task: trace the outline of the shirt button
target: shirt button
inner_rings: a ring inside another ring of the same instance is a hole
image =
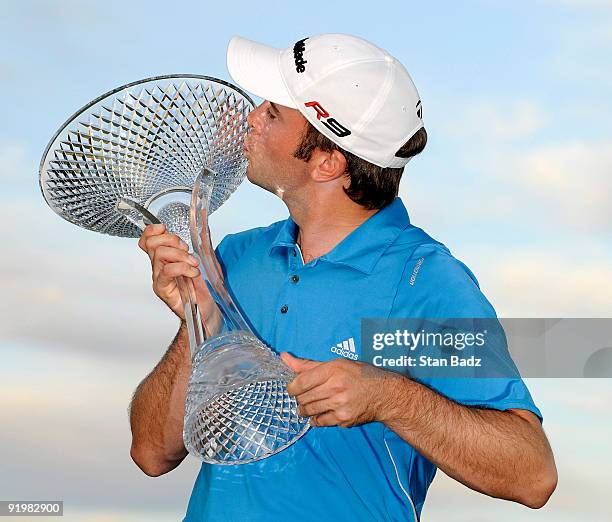
[[[288,309],[288,306],[287,305],[283,305],[280,309],[280,312],[284,314],[287,313]]]
[[[290,282],[297,283],[299,280],[299,276],[297,275],[292,275],[290,279],[292,281]]]
[[[297,255],[295,250],[293,250],[293,257],[297,257],[295,256]]]

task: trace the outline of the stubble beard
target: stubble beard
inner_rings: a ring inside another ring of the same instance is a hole
[[[249,163],[246,174],[249,181],[253,184],[277,196],[282,200],[284,200],[286,189],[286,184],[282,181],[287,173],[275,172],[273,166],[266,170],[266,167],[261,167],[255,170],[254,166]],[[274,178],[270,178],[270,173],[274,173]]]
[[[253,184],[271,193],[276,194],[276,185],[268,180],[266,178],[261,169],[257,170],[249,164],[246,174],[248,180]]]

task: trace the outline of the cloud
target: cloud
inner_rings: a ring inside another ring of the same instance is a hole
[[[605,235],[612,231],[612,209],[608,201],[612,188],[612,140],[559,139],[543,141],[543,135],[553,133],[552,126],[564,118],[557,113],[555,120],[534,102],[525,100],[503,103],[490,100],[466,106],[458,119],[460,124],[448,123],[441,128],[443,140],[452,148],[458,150],[457,171],[446,174],[444,181],[453,185],[453,191],[445,189],[436,192],[435,197],[421,197],[423,207],[433,205],[437,214],[449,215],[460,223],[469,223],[487,221],[525,229],[534,234],[545,232],[549,235]],[[417,190],[426,190],[418,185]]]
[[[5,498],[46,498],[64,500],[66,513],[76,517],[75,512],[99,513],[99,520],[130,520],[145,519],[146,511],[163,511],[169,520],[178,519],[184,512],[199,465],[197,460],[189,456],[175,471],[156,479],[147,478],[130,459],[129,452],[131,437],[126,411],[133,389],[142,377],[142,370],[137,364],[104,363],[74,354],[67,358],[44,350],[24,350],[18,346],[3,349],[3,361],[11,360],[11,372],[6,372],[0,384],[0,401],[5,429],[0,432],[0,446],[6,450],[2,453],[3,471],[0,477],[0,490]],[[35,380],[26,376],[26,371],[35,376]],[[7,371],[4,364],[1,373]]]
[[[537,520],[548,522],[572,522],[582,517],[592,521],[603,522],[609,519],[612,513],[611,508],[600,500],[607,495],[609,453],[600,453],[612,436],[612,424],[610,420],[609,402],[612,398],[612,388],[609,380],[601,379],[528,379],[527,383],[536,403],[542,407],[544,418],[544,427],[554,452],[559,478],[557,489],[545,507],[535,513],[520,505],[491,498],[471,490],[439,471],[430,489],[423,512],[423,519],[442,520],[449,519],[468,522],[481,521],[503,522]],[[594,399],[596,404],[593,408],[587,403]],[[575,458],[578,451],[580,459]]]
[[[546,506],[535,512],[519,504],[489,497],[471,490],[439,471],[436,476],[426,499],[422,515],[423,520],[451,520],[459,522],[526,522],[530,521],[559,522],[574,522],[584,517],[593,522],[607,522],[611,514],[608,506],[600,501],[608,494],[605,485],[607,477],[602,475],[599,482],[589,473],[571,476],[576,472],[569,466],[565,467],[565,462],[569,462],[573,457],[566,457],[560,461],[557,457],[557,465],[560,476],[559,485]]]
[[[470,252],[468,264],[477,276],[483,291],[491,300],[500,317],[612,317],[612,267],[606,260],[605,254],[594,249],[590,254],[587,248],[573,252],[569,247],[549,248],[545,246],[510,248],[500,248],[496,245],[488,248],[475,249]]]
[[[590,142],[572,141],[564,143],[534,148],[519,159],[516,180],[518,189],[524,189],[532,205],[538,205],[538,214],[544,215],[557,222],[562,222],[581,231],[612,232],[612,206],[608,203],[612,190],[612,141]]]
[[[530,136],[545,126],[547,117],[537,104],[528,100],[516,100],[512,102],[503,104],[489,100],[485,100],[471,103],[464,107],[463,114],[459,125],[446,124],[444,130],[454,136],[472,139],[475,134],[478,139],[483,138],[489,141],[522,138]],[[480,143],[479,139],[475,144]]]
[[[39,201],[24,201],[4,204],[0,209],[0,220],[6,224],[4,243],[9,248],[0,259],[0,291],[4,297],[0,302],[0,338],[47,344],[51,350],[65,350],[84,351],[104,357],[133,358],[150,352],[159,353],[168,345],[178,326],[178,319],[156,298],[151,289],[150,264],[145,254],[139,250],[135,240],[102,237],[73,226],[55,217],[45,205],[41,197]]]

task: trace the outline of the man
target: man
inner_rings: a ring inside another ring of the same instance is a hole
[[[542,417],[521,379],[447,379],[427,384],[360,362],[360,320],[369,317],[496,317],[493,308],[480,291],[474,275],[441,244],[411,223],[397,192],[403,168],[427,143],[419,95],[406,69],[388,53],[359,38],[343,35],[323,35],[298,41],[292,48],[281,51],[237,37],[228,47],[228,70],[237,84],[267,100],[248,116],[250,130],[245,142],[249,181],[283,198],[291,216],[287,220],[226,237],[217,249],[227,286],[259,336],[298,374],[287,388],[297,398],[301,415],[310,416],[313,427],[293,445],[270,458],[240,466],[203,465],[193,490],[185,520],[417,520],[437,467],[474,490],[536,508],[544,505],[557,484],[553,455],[541,426]],[[165,232],[164,226],[150,226],[138,242],[152,260],[154,290],[182,320],[179,332],[159,364],[137,389],[131,406],[132,458],[146,473],[155,477],[177,467],[187,454],[182,439],[185,390],[191,367],[187,340],[175,276],[198,277],[197,263],[177,237]]]

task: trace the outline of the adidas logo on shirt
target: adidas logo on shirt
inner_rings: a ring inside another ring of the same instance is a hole
[[[356,360],[358,359],[358,355],[356,353],[354,339],[352,337],[337,344],[331,347],[331,352],[345,358]]]

